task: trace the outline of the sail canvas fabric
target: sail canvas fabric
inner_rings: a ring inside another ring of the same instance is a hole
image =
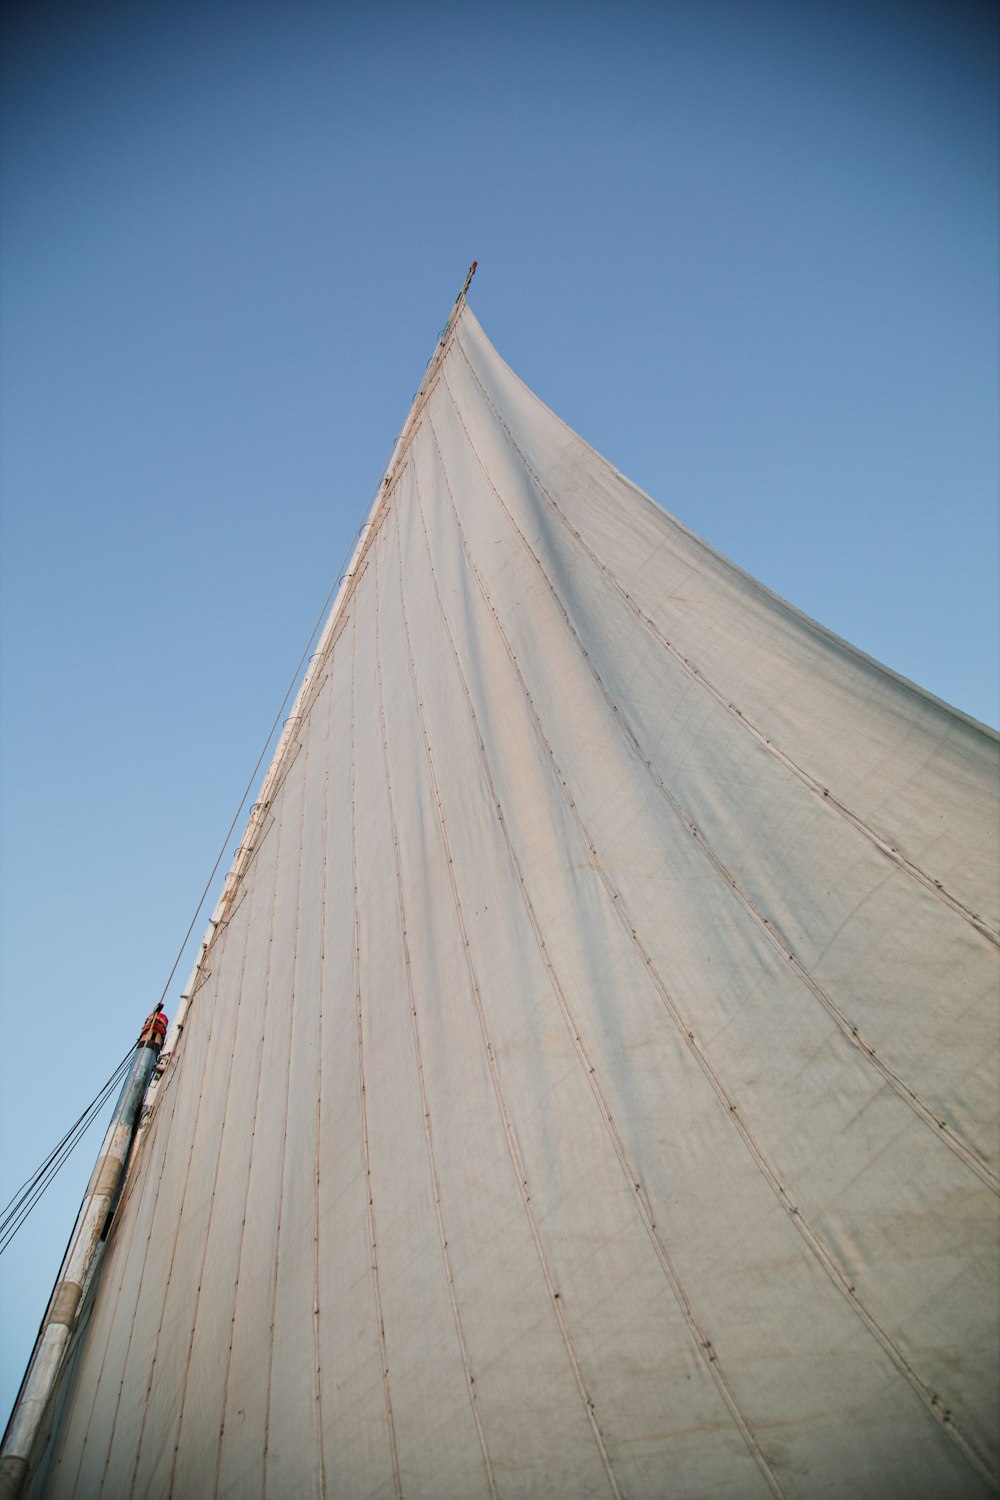
[[[1000,894],[997,736],[852,649],[733,566],[644,495],[552,414],[508,369],[463,306],[413,417],[325,636],[203,963],[115,1220],[102,1277],[30,1492],[59,1498],[534,1497],[723,1500],[980,1496],[997,1488],[997,967]]]

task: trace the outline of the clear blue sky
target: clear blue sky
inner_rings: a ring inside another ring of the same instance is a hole
[[[982,720],[998,720],[998,315],[997,10],[990,4],[772,3],[768,0],[510,5],[252,4],[52,5],[6,5],[0,265],[2,388],[2,999],[0,1197],[5,1202],[113,1070],[161,989],[266,731],[381,470],[468,262],[481,261],[471,303],[500,352],[553,408],[677,516],[745,568],[855,644]],[[93,1135],[0,1266],[3,1323],[0,1408],[12,1401],[99,1138]],[[172,1013],[189,955],[167,999]]]

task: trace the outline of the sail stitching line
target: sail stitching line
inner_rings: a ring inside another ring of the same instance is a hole
[[[173,1495],[182,1429],[186,1409],[189,1377],[205,1270],[207,1264],[211,1225],[221,1165],[223,1131],[220,1130],[213,1171],[209,1208],[191,1320],[191,1325],[181,1389],[176,1435],[168,1487],[168,1500]],[[234,1066],[238,1025],[256,888],[255,883],[248,893],[250,905],[245,922],[238,974],[236,1006],[229,1060],[227,1067],[226,1089],[222,1115],[223,1123],[226,1117],[236,1070]],[[206,1049],[206,1058],[211,1055],[211,1031]]]
[[[639,1175],[631,1161],[584,1045],[547,947],[502,810],[480,738],[485,768],[514,873],[536,943],[558,1005],[597,1105],[623,1175],[629,1186],[630,1194],[699,1356],[772,1493],[781,1500],[784,1492],[738,1404],[720,1364],[716,1351],[700,1326],[668,1251],[656,1228],[651,1209],[638,1181]],[[451,502],[463,548],[465,540],[429,411],[428,421],[438,454],[439,465]],[[464,682],[465,678],[456,650],[456,660]],[[437,595],[444,618],[444,604]],[[473,573],[481,585],[473,563]],[[471,564],[467,548],[464,553]],[[425,540],[430,550],[425,528]]]
[[[911,861],[896,847],[845,805],[815,778],[776,745],[686,657],[662,633],[659,628],[630,595],[613,572],[593,551],[548,490],[519,445],[478,377],[459,339],[455,341],[481,392],[538,490],[593,564],[600,570],[628,608],[663,649],[729,714],[748,732],[763,749],[787,769],[832,812],[846,821],[867,839],[884,855],[968,924],[994,946],[1000,945],[1000,935],[985,918],[974,912],[936,880]],[[649,503],[654,503],[614,469],[617,478],[624,479]]]
[[[436,1221],[444,1269],[471,1410],[480,1446],[490,1493],[496,1500],[497,1491],[492,1460],[488,1448],[476,1397],[475,1382],[456,1292],[453,1267],[444,1220],[441,1187],[435,1152],[420,1039],[404,903],[400,848],[390,769],[381,662],[380,628],[379,563],[377,547],[374,553],[375,630],[374,635],[378,703],[390,830],[392,836],[396,885],[410,1022],[423,1121],[426,1152],[434,1200]]]
[[[247,1172],[233,1288],[225,1373],[221,1398],[221,1415],[217,1441],[213,1489],[215,1500],[219,1500],[225,1437],[226,1411],[228,1400],[237,1309],[253,1168],[257,1118],[259,1107],[263,1074],[263,1052],[267,1010],[270,991],[273,920],[280,864],[282,827],[279,823],[270,905],[272,918],[262,990],[261,1029],[256,1071],[257,1075],[253,1110],[251,1120]],[[236,1041],[234,1034],[234,1058]]]
[[[329,889],[329,847],[330,727],[333,714],[334,693],[332,687],[327,697],[326,736],[323,758],[324,789],[321,834],[323,856],[319,932],[320,952],[317,1033],[313,1227],[313,1332],[316,1445],[319,1464],[320,1496],[326,1498],[326,1461],[324,1444],[320,1280],[320,1204],[322,1125],[324,1016],[326,975],[327,917]],[[323,682],[330,681],[327,673]]]
[[[858,1028],[792,950],[710,845],[674,793],[667,787],[654,763],[646,754],[606,686],[545,569],[510,512],[475,448],[447,378],[444,382],[472,452],[486,480],[540,574],[594,680],[624,734],[626,741],[667,803],[764,936],[834,1020],[839,1031],[920,1120],[995,1193],[1000,1192],[1000,1180],[967,1144],[919,1097],[864,1038]]]
[[[475,990],[482,1028],[487,1042],[487,1058],[503,1120],[509,1150],[543,1276],[549,1292],[550,1302],[586,1413],[613,1495],[620,1500],[622,1496],[597,1419],[594,1401],[590,1395],[570,1333],[553,1272],[544,1248],[533,1210],[524,1165],[517,1146],[513,1126],[500,1083],[495,1054],[489,1040],[477,981]],[[506,831],[506,824],[493,780],[470,693],[441,597],[420,502],[419,485],[414,471],[417,505],[439,610],[463,688],[473,731],[476,736],[487,782],[500,827],[503,831],[516,878],[519,873]],[[460,924],[468,965],[472,965],[464,919],[459,903]],[[449,861],[454,898],[458,901],[452,866]],[[521,887],[522,901],[526,895]]]
[[[396,1500],[402,1500],[401,1479],[391,1400],[386,1339],[382,1308],[377,1256],[377,1244],[367,1118],[363,1030],[359,907],[358,894],[356,770],[356,722],[357,622],[355,613],[352,617],[352,680],[351,703],[351,849],[353,901],[355,988],[358,1052],[359,1104],[369,1239],[369,1251],[382,1377],[387,1434],[393,1471],[393,1483]]]
[[[121,1367],[121,1374],[98,1493],[98,1497],[103,1495],[111,1459],[124,1390],[126,1373],[141,1299],[142,1275],[148,1261],[158,1214],[162,1205],[162,1200],[156,1192],[155,1184],[160,1174],[151,1172],[148,1179],[153,1185],[151,1189],[153,1200],[142,1263],[142,1269],[136,1279],[135,1300],[129,1326],[129,1332]],[[165,1157],[169,1128],[176,1112],[177,1093],[175,1090],[170,1097],[170,1115],[160,1135],[160,1172]]]
[[[767,1181],[801,1235],[839,1291],[930,1412],[980,1476],[989,1479],[989,1472],[956,1426],[940,1397],[921,1379],[892,1338],[858,1296],[857,1292],[807,1220],[782,1182],[778,1172],[756,1140],[675,1001],[638,933],[626,904],[605,869],[557,761],[506,633],[469,551],[447,479],[444,474],[468,562],[491,613],[532,714],[536,729],[547,751],[568,808],[588,849],[589,857],[611,901],[611,905],[648,972],[656,990],[682,1038],[692,1052],[735,1128]],[[440,445],[437,453],[444,469]]]
[[[183,1182],[174,1223],[166,1278],[163,1284],[158,1323],[153,1345],[142,1417],[132,1470],[130,1494],[135,1494],[145,1438],[147,1417],[151,1406],[151,1393],[159,1357],[167,1303],[172,1285],[181,1225],[191,1177],[191,1170],[205,1090],[205,1074],[203,1070],[198,1081],[197,1099],[184,1169]],[[206,1052],[209,1056],[218,1012],[214,1008],[210,1020]]]
[[[143,1406],[138,1441],[133,1462],[130,1494],[134,1494],[145,1434],[145,1426],[150,1404],[149,1397],[155,1373],[159,1349],[180,1229],[180,1222],[190,1177],[191,1161],[204,1090],[204,1073],[199,1080],[194,1122],[186,1162],[178,1212],[174,1220],[167,1276],[163,1285],[157,1331],[154,1339],[145,1399]],[[136,1312],[137,1314],[141,1298],[137,1292]],[[174,1102],[176,1106],[177,1097],[175,1092]]]
[[[299,940],[301,928],[301,893],[304,852],[305,809],[309,764],[309,740],[302,746],[303,760],[301,783],[301,802],[299,818],[298,856],[295,877],[295,919],[291,963],[288,1032],[287,1040],[286,1089],[278,1179],[278,1200],[271,1274],[270,1299],[270,1333],[267,1362],[267,1393],[265,1405],[261,1487],[262,1500],[267,1494],[267,1468],[270,1433],[270,1418],[273,1387],[274,1335],[275,1330],[282,1230],[284,1219],[285,1186],[289,1113],[292,1079],[292,1060],[298,981]]]

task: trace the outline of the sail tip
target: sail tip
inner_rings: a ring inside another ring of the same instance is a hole
[[[470,266],[462,288],[456,301],[459,302],[464,298],[467,293],[478,266],[478,260],[473,260]]]

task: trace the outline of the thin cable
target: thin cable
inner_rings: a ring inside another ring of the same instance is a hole
[[[130,1058],[115,1073],[77,1122],[5,1209],[0,1227],[4,1234],[6,1243],[29,1212],[101,1111],[107,1100],[128,1073],[131,1062]],[[15,1218],[17,1223],[10,1227]]]
[[[0,1243],[0,1254],[6,1249],[64,1164],[86,1132],[84,1130],[60,1159],[37,1185],[33,1193],[25,1201],[19,1213],[5,1228],[5,1232]]]
[[[61,1150],[89,1113],[100,1104],[107,1092],[124,1074],[126,1064],[130,1062],[132,1055],[132,1049],[122,1060],[111,1077],[103,1086],[99,1093],[62,1139],[21,1188],[12,1200],[4,1208],[2,1217],[4,1221],[14,1206],[16,1201],[37,1179],[40,1173],[44,1171],[52,1160]]]
[[[0,1217],[0,1255],[6,1249],[41,1197],[101,1112],[110,1097],[121,1084],[130,1070],[134,1057],[134,1046],[128,1052],[98,1093],[58,1143],[8,1203]]]
[[[362,521],[358,525],[345,554],[339,573],[325,600],[266,739],[191,920],[160,996],[161,1007],[166,996],[237,824],[278,725],[298,680],[302,668],[337,590],[344,577],[357,543],[368,521],[376,496],[390,477],[389,471],[394,459],[398,459],[397,448],[413,417],[416,403],[435,363],[439,358],[448,334],[455,324],[458,314],[478,265],[478,261],[473,261],[426,369],[410,410],[390,455],[390,459],[372,493]]]
[[[300,673],[337,590],[341,583],[357,542],[365,525],[378,489],[377,485],[372,494],[365,516],[353,535],[338,575],[327,595],[269,731],[226,835],[161,993],[159,1004],[163,1004],[170,986],[237,824],[242,813],[281,718],[298,682]]]

